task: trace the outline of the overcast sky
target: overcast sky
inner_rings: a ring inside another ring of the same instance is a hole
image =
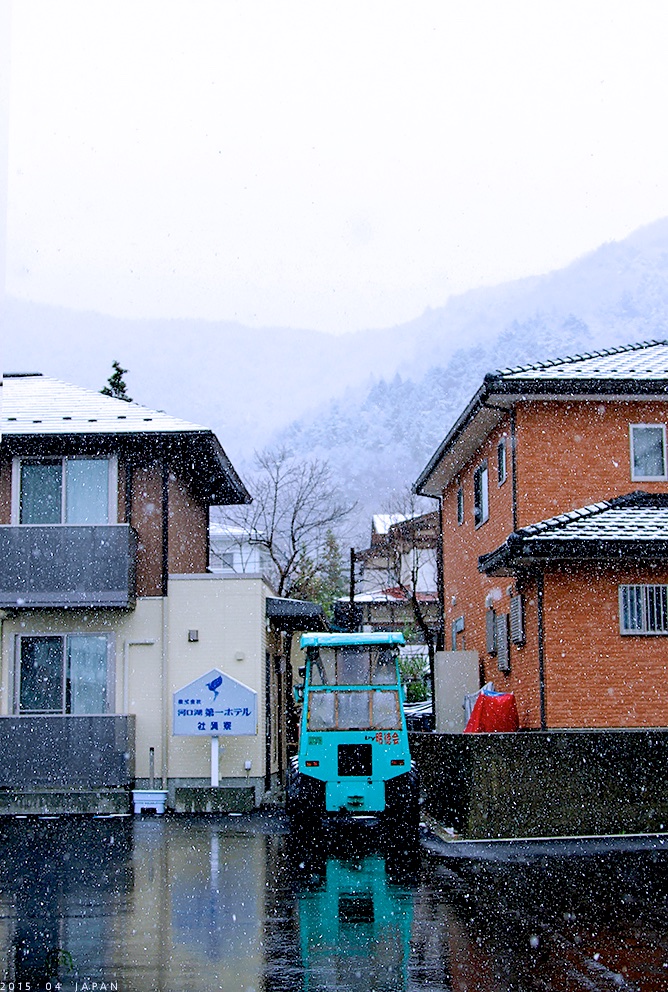
[[[398,324],[464,290],[560,267],[585,252],[668,213],[668,5],[654,0],[489,0],[361,0],[332,2],[276,0],[13,0],[8,185],[7,291],[14,296],[117,315],[230,319],[253,325],[306,327],[335,332]]]

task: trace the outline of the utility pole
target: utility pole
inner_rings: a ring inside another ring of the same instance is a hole
[[[350,549],[350,575],[349,598],[348,625],[350,633],[355,630],[355,550],[352,546]]]

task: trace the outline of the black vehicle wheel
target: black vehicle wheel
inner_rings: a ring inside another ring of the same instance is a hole
[[[297,759],[293,757],[288,770],[286,784],[286,811],[290,820],[291,829],[302,834],[313,833],[320,824],[325,805],[325,783],[299,772]]]
[[[418,844],[419,833],[420,795],[420,784],[417,770],[414,765],[409,772],[386,782],[386,807],[383,820],[386,839],[393,849],[400,848],[407,851],[414,849]]]

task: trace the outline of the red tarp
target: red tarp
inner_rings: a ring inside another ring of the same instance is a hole
[[[481,692],[478,696],[470,717],[463,733],[490,732],[510,732],[517,731],[519,727],[519,722],[514,693],[497,693]]]

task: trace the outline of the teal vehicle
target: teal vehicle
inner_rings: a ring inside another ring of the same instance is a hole
[[[301,648],[306,651],[303,686],[295,687],[296,700],[302,704],[298,755],[291,760],[286,788],[288,813],[294,828],[308,828],[326,816],[380,817],[390,832],[410,839],[416,837],[419,821],[419,786],[417,772],[411,762],[398,661],[399,647],[405,642],[402,633],[308,633],[301,636]]]

